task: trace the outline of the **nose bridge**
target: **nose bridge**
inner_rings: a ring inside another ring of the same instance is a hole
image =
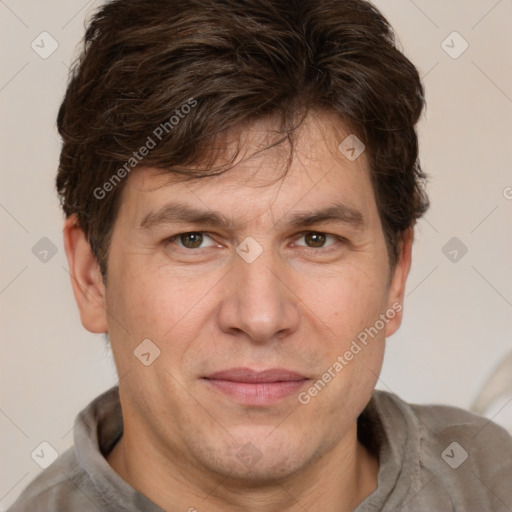
[[[282,283],[279,279],[277,265],[274,258],[269,252],[264,256],[260,256],[259,261],[257,260],[252,263],[241,262],[237,262],[237,275],[242,286],[242,296],[250,299],[251,295],[256,299],[272,301],[281,302],[281,295],[283,294]]]
[[[262,251],[253,261],[237,255],[233,263],[234,267],[231,274],[231,282],[229,297],[225,297],[221,317],[222,329],[232,331],[243,331],[254,340],[264,341],[273,338],[277,333],[291,332],[297,328],[299,317],[293,295],[283,282],[283,269],[278,256],[270,248]]]

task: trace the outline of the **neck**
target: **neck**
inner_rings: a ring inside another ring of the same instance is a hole
[[[126,429],[121,439],[107,457],[108,464],[129,484],[165,510],[180,510],[220,512],[292,512],[308,510],[322,510],[326,512],[350,512],[377,488],[378,462],[357,440],[357,425],[353,426],[335,447],[297,472],[282,479],[264,482],[241,481],[215,474],[207,474],[203,468],[183,463],[181,457],[165,456],[166,450],[153,442],[141,432]]]

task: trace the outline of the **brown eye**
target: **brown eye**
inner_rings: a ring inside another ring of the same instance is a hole
[[[193,232],[189,233],[184,233],[179,236],[179,239],[183,247],[191,249],[199,248],[203,241],[203,234],[198,232]]]
[[[327,233],[310,231],[308,232],[303,232],[299,238],[295,241],[294,245],[308,248],[328,250],[332,250],[336,247],[330,247],[335,245],[340,242],[340,238],[334,235]]]
[[[316,248],[321,247],[323,247],[327,239],[326,234],[322,233],[313,232],[309,232],[304,235],[304,239],[306,243],[307,246]]]
[[[187,250],[214,248],[217,244],[208,232],[184,232],[172,236],[166,239],[164,243],[173,245],[180,249],[189,249]]]

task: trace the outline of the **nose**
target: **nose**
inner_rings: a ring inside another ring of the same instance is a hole
[[[299,325],[300,317],[298,307],[300,300],[293,292],[291,283],[287,282],[289,275],[284,268],[284,264],[269,252],[264,251],[255,262],[248,263],[239,257],[235,256],[234,266],[224,282],[223,300],[218,311],[218,317],[219,325],[222,331],[234,335],[241,336],[245,335],[253,341],[260,343],[284,338],[296,331]]]

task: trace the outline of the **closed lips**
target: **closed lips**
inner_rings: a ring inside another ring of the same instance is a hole
[[[261,371],[256,371],[243,367],[238,367],[213,373],[203,378],[214,380],[219,380],[235,382],[252,383],[265,383],[280,382],[301,381],[309,379],[305,376],[296,372],[279,368],[274,368]]]

